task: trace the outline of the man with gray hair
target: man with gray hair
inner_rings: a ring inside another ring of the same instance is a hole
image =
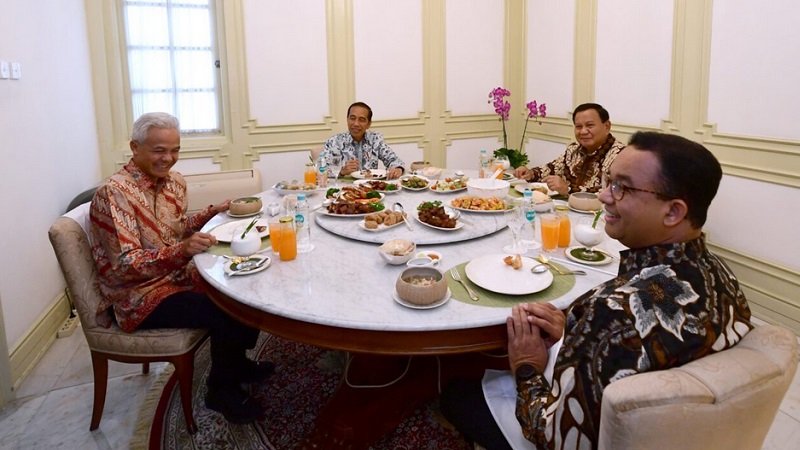
[[[200,279],[191,258],[218,242],[213,235],[199,231],[213,216],[228,209],[229,200],[217,205],[211,205],[190,217],[186,215],[188,204],[186,182],[180,174],[170,170],[179,159],[180,135],[178,119],[166,113],[145,113],[134,123],[130,145],[133,156],[127,164],[96,190],[90,209],[92,253],[98,272],[98,285],[103,297],[97,312],[99,316],[105,316],[109,310],[123,331],[156,328],[208,328],[210,334],[212,366],[208,380],[207,407],[221,413],[232,423],[250,423],[263,413],[264,409],[241,389],[240,383],[262,381],[274,371],[274,365],[268,361],[257,363],[248,359],[245,352],[256,344],[259,331],[237,321],[218,308],[209,297],[198,288]]]

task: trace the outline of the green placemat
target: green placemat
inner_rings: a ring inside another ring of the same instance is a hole
[[[479,297],[478,301],[472,301],[462,284],[453,280],[449,270],[445,271],[452,298],[465,303],[482,306],[495,307],[511,307],[518,304],[524,303],[552,301],[564,295],[575,286],[575,275],[555,276],[552,284],[542,291],[533,294],[523,295],[511,295],[501,294],[484,289],[476,285],[469,280],[464,270],[468,262],[455,266],[461,277]],[[560,269],[568,270],[568,268],[556,263],[550,262]]]

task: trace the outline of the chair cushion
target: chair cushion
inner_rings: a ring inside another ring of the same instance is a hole
[[[603,393],[599,447],[608,449],[649,448],[673,448],[692,449],[719,448],[756,449],[760,448],[797,368],[797,339],[791,332],[780,327],[768,325],[754,328],[734,347],[669,370],[642,373],[621,379],[607,386]]]
[[[208,332],[204,329],[174,329],[170,328],[143,330],[138,330],[133,333],[126,333],[115,324],[110,328],[97,327],[90,330],[84,330],[87,341],[91,350],[117,355],[158,357],[163,356],[173,356],[185,353],[190,349]]]

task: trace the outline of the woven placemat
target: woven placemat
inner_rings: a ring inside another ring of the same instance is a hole
[[[462,284],[453,280],[449,270],[445,271],[449,288],[453,299],[466,303],[475,305],[493,307],[511,307],[518,304],[524,303],[552,301],[564,295],[575,286],[575,275],[555,276],[552,284],[541,292],[525,295],[513,295],[501,294],[484,289],[471,282],[466,275],[465,266],[469,263],[462,263],[456,267],[461,277],[479,297],[479,301],[472,301]],[[567,268],[559,264],[550,262],[560,269],[567,270]]]

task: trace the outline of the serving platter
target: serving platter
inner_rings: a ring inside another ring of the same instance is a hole
[[[279,188],[277,184],[272,186],[272,189],[277,193],[282,196],[293,194],[295,195],[300,194],[304,194],[310,196],[317,192],[319,189],[316,188],[312,189],[295,189]]]
[[[394,185],[398,188],[394,190],[388,190],[372,189],[377,192],[386,194],[390,194],[399,193],[403,188],[402,183],[392,180],[394,181],[384,181],[385,183]],[[365,179],[359,179],[353,182],[354,185],[368,185],[372,181],[381,181],[383,180]]]
[[[411,191],[421,191],[429,189],[431,184],[431,180],[426,177],[419,175],[405,175],[399,178],[402,188]],[[428,183],[423,187],[410,187],[403,184],[403,180],[407,180],[413,177],[416,177],[423,180]]]
[[[460,221],[456,221],[456,224],[454,228],[448,228],[438,227],[430,224],[419,219],[418,214],[416,213],[412,216],[421,224],[427,227],[438,230],[445,231],[455,231],[462,228],[464,225],[464,223]]]
[[[378,225],[378,228],[372,229],[366,227],[366,221],[367,220],[363,219],[358,222],[358,226],[364,230],[370,232],[379,232],[389,230],[405,223],[402,221],[396,223],[388,226],[382,223]]]
[[[557,195],[558,192],[550,189],[546,183],[536,182],[526,182],[524,183],[518,183],[514,184],[514,189],[521,194],[525,194],[524,193],[526,189],[541,188],[547,189],[547,196]]]
[[[429,190],[433,192],[438,193],[446,194],[463,191],[467,189],[466,182],[469,180],[465,178],[461,180],[463,180],[463,187],[452,189],[441,189],[437,187],[441,184],[449,185],[453,182],[447,182],[443,180],[438,180],[429,185]]]

